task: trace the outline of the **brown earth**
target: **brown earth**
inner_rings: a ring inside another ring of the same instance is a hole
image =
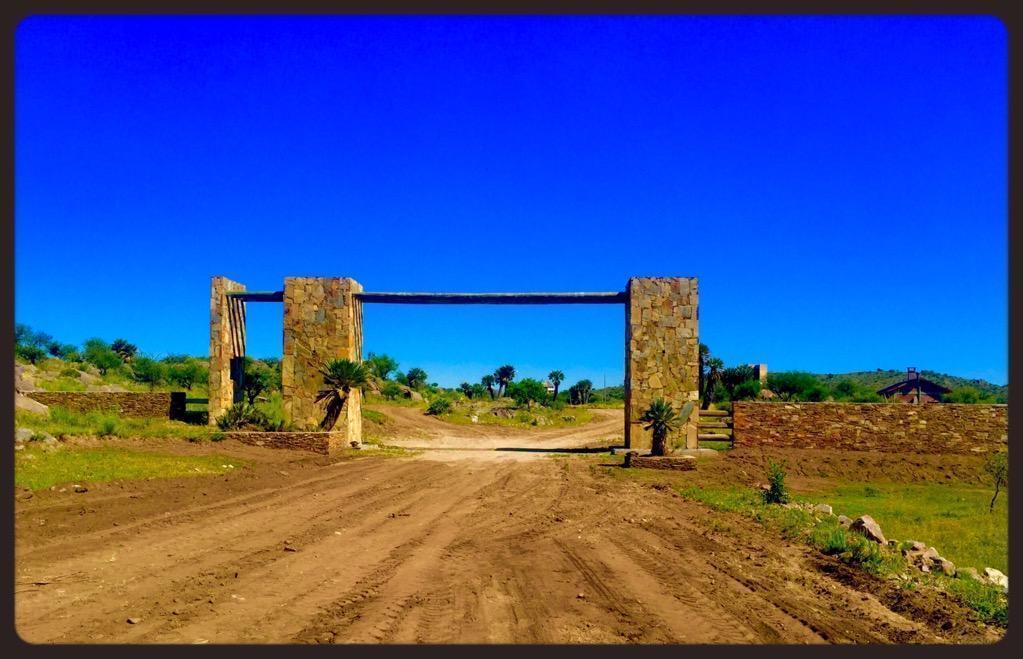
[[[532,643],[826,643],[987,642],[998,636],[972,622],[967,611],[936,593],[907,595],[894,586],[852,571],[804,547],[786,543],[749,520],[715,513],[670,491],[607,475],[621,459],[607,455],[562,457],[527,451],[429,450],[407,458],[375,456],[335,459],[228,443],[195,445],[171,440],[124,441],[125,446],[188,453],[220,453],[249,460],[249,466],[223,477],[198,477],[88,485],[88,492],[18,493],[16,504],[16,627],[28,642],[145,643],[267,642],[350,643],[528,642]],[[582,440],[544,430],[514,433],[501,428],[500,444],[539,442],[544,448],[602,441],[599,432]],[[702,461],[701,468],[724,476],[727,464],[742,470],[741,458]]]

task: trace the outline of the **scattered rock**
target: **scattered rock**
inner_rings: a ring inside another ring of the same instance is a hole
[[[814,506],[813,511],[821,513],[827,515],[833,515],[833,510],[832,506],[823,503],[819,503]]]
[[[845,528],[850,528],[852,521],[850,518],[844,515],[838,515],[838,521],[839,525]]]
[[[27,396],[20,393],[15,393],[15,408],[38,414],[48,414],[49,410],[49,407]]]
[[[955,577],[963,579],[970,579],[976,581],[981,581],[981,577],[976,568],[970,567],[957,569]]]
[[[994,585],[1002,587],[1005,592],[1008,592],[1008,576],[996,569],[988,567],[985,567],[983,571],[986,578]]]
[[[956,572],[956,568],[954,564],[950,561],[944,558],[939,558],[936,562],[938,567],[945,575],[950,576],[955,576]]]
[[[577,594],[577,599],[585,599],[586,597],[585,593],[580,592],[580,593]]]
[[[130,624],[134,625],[139,623],[143,620],[140,618],[134,617],[130,617],[125,621],[129,624]]]
[[[29,441],[32,439],[34,433],[35,432],[27,428],[16,428],[15,433],[14,439],[15,443],[21,443]]]
[[[881,528],[873,518],[868,515],[864,515],[857,518],[849,527],[850,530],[862,534],[870,540],[882,545],[887,543]]]
[[[471,416],[470,414],[470,419],[471,423],[476,424],[479,422],[479,418],[477,414],[472,414]]]
[[[776,396],[775,392],[765,388],[763,388],[759,393],[759,397],[763,399],[774,399]]]
[[[350,443],[351,448],[356,449],[362,448],[361,447],[361,443],[357,440],[354,440],[350,441]]]
[[[73,488],[74,492],[79,493],[83,493],[88,492],[88,488],[84,486],[76,484],[77,485],[73,485]]]

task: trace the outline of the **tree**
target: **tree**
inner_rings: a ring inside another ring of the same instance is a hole
[[[761,385],[760,381],[755,379],[740,382],[733,390],[730,397],[731,400],[753,400],[758,398],[761,390]]]
[[[412,368],[406,373],[405,378],[407,384],[410,388],[417,389],[421,387],[425,384],[428,377],[427,373],[423,369],[416,367]]]
[[[954,388],[950,393],[946,394],[942,397],[942,402],[949,403],[971,404],[986,403],[994,402],[994,396],[984,396],[978,389],[968,386]]]
[[[748,365],[739,365],[721,370],[720,375],[720,380],[727,391],[730,399],[734,400],[736,388],[743,383],[756,379],[752,367]]]
[[[809,400],[820,395],[820,387],[816,377],[809,373],[794,371],[770,373],[767,378],[767,388],[784,400]]]
[[[116,353],[104,342],[100,339],[93,338],[86,341],[84,345],[84,357],[86,361],[92,364],[100,371],[101,375],[105,375],[110,369],[116,368],[122,364],[121,357]]]
[[[560,384],[564,381],[565,377],[564,373],[559,370],[553,370],[548,374],[548,378],[554,386],[553,399],[557,400]]]
[[[325,407],[325,416],[319,427],[328,431],[332,430],[340,416],[352,389],[360,388],[366,385],[369,379],[369,372],[363,364],[346,359],[336,359],[326,363],[320,370],[323,377],[323,388],[317,393],[316,403],[323,403]]]
[[[36,364],[39,360],[43,359],[46,355],[45,351],[38,346],[26,344],[20,344],[16,346],[16,355],[32,364]]]
[[[525,378],[516,384],[509,392],[513,397],[518,405],[526,405],[527,409],[531,409],[532,402],[545,402],[548,396],[546,386],[541,382],[532,378]]]
[[[592,391],[593,386],[591,381],[587,379],[584,379],[579,381],[569,389],[570,401],[573,404],[588,404]]]
[[[276,378],[274,370],[261,361],[246,357],[242,381],[242,389],[250,405],[254,404],[256,398],[266,391],[274,388]]]
[[[647,424],[643,427],[652,432],[652,442],[651,455],[665,456],[667,436],[669,432],[676,429],[679,425],[677,415],[670,403],[661,398],[656,398],[640,417],[640,421]]]
[[[151,389],[162,382],[165,376],[164,366],[159,362],[148,357],[143,356],[134,360],[132,367],[132,378],[138,382],[148,384]]]
[[[478,383],[471,386],[472,396],[469,398],[478,399],[482,399],[487,392],[486,388],[481,384]]]
[[[191,390],[195,383],[204,381],[208,379],[208,369],[195,359],[181,362],[173,362],[167,365],[167,379],[174,384],[187,390]]]
[[[371,352],[364,362],[371,373],[377,378],[381,380],[387,380],[391,373],[398,369],[398,362],[388,355],[384,354],[377,355]]]
[[[496,369],[494,373],[494,377],[498,385],[497,398],[503,397],[507,389],[507,385],[514,380],[516,374],[514,366],[509,365],[503,365]]]
[[[473,395],[473,391],[472,386],[467,382],[462,382],[459,386],[460,391],[464,394],[467,398],[472,399]]]
[[[989,456],[985,466],[985,470],[991,477],[995,486],[995,490],[989,506],[989,512],[993,512],[993,506],[1001,488],[1007,485],[1008,481],[1008,456],[1007,451],[1000,451]]]
[[[481,378],[481,384],[486,387],[486,389],[492,401],[495,397],[494,385],[496,381],[495,377],[489,374],[485,375]]]
[[[701,389],[703,401],[702,408],[707,410],[710,404],[715,401],[715,393],[721,383],[721,373],[724,368],[724,364],[723,360],[717,357],[707,355],[703,362],[706,373],[703,377],[703,388]]]
[[[114,351],[124,362],[130,362],[135,356],[138,350],[136,346],[123,339],[117,338],[110,345],[110,349]]]

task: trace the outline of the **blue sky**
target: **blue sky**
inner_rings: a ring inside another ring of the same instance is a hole
[[[284,276],[352,276],[374,291],[616,291],[637,274],[700,277],[700,338],[728,363],[767,362],[771,370],[851,371],[911,366],[1007,382],[1007,36],[1002,24],[991,18],[473,17],[32,17],[16,33],[16,318],[68,342],[124,336],[150,354],[207,353],[209,276],[224,273],[256,290],[280,290]],[[570,380],[619,383],[623,376],[623,310],[615,306],[515,307],[425,307],[372,305],[365,310],[365,349],[393,354],[405,368],[419,365],[444,386],[475,379],[502,363],[514,363],[523,377],[561,368]],[[281,306],[249,305],[250,354],[280,356]]]

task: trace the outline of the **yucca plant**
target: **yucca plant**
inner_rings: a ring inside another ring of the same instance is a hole
[[[323,403],[325,407],[325,416],[321,424],[321,428],[328,431],[332,429],[340,417],[351,390],[365,386],[368,382],[369,373],[364,364],[347,359],[336,359],[328,362],[320,369],[323,376],[324,388],[320,390],[316,398],[316,403]]]

